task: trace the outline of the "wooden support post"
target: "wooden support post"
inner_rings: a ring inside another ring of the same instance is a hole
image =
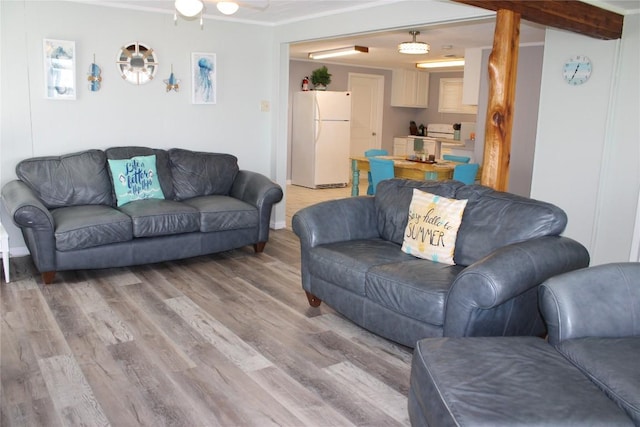
[[[513,115],[519,46],[520,14],[509,10],[497,10],[493,49],[489,58],[488,72],[489,76],[489,97],[488,101],[485,134],[484,156],[481,183],[500,191],[508,191],[509,169]]]

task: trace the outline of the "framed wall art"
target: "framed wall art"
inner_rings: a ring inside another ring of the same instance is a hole
[[[216,78],[217,73],[216,62],[216,54],[212,53],[198,53],[192,53],[191,61],[192,89],[192,104],[216,104],[216,95],[217,91]]]
[[[43,39],[43,46],[44,73],[45,85],[45,96],[47,99],[60,100],[76,100],[76,66],[75,62],[76,56],[75,45],[75,41],[68,41],[48,39]]]

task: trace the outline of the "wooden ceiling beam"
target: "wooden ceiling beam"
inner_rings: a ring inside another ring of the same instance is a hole
[[[509,10],[520,14],[521,19],[546,26],[552,27],[577,33],[598,39],[609,40],[621,38],[624,16],[577,0],[541,0],[533,1],[511,0],[452,0],[452,1],[494,11],[503,10]]]

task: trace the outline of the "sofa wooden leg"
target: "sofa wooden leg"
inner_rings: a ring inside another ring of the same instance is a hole
[[[255,253],[262,253],[266,245],[266,242],[258,242],[253,245]]]
[[[318,307],[320,306],[322,302],[319,298],[312,294],[306,291],[305,292],[310,306],[314,307]]]
[[[54,279],[56,272],[57,271],[48,271],[50,272],[45,272],[41,273],[42,281],[43,279],[44,284],[48,285],[52,283]]]

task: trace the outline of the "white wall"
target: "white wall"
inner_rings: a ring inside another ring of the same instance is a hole
[[[0,154],[1,185],[15,177],[15,165],[19,160],[33,156],[56,155],[92,148],[101,149],[118,145],[139,145],[161,148],[180,147],[197,150],[230,153],[238,156],[240,168],[253,170],[272,177],[272,114],[259,111],[261,99],[273,103],[272,28],[221,21],[206,20],[203,31],[196,21],[179,20],[176,26],[171,15],[59,1],[37,1],[13,2],[1,1],[2,100]],[[44,99],[42,45],[44,38],[72,40],[76,43],[77,101],[57,101]],[[137,41],[147,44],[158,54],[159,69],[155,79],[146,85],[136,86],[121,80],[115,62],[119,50],[124,44]],[[190,52],[211,52],[217,54],[217,105],[191,105]],[[94,55],[102,70],[102,90],[91,93],[87,87],[87,72]],[[12,247],[23,246],[21,235],[5,215],[1,221],[10,232]],[[172,63],[175,76],[182,81],[180,91],[167,93],[163,81],[169,77]]]
[[[638,174],[640,166],[638,120],[638,36],[638,15],[630,15],[625,20],[622,47],[619,40],[605,41],[557,30],[546,30],[540,105],[531,196],[556,204],[567,212],[569,220],[565,235],[579,241],[588,248],[594,265],[610,261],[629,261],[640,180]],[[570,86],[563,81],[561,71],[563,62],[575,53],[588,56],[593,61],[593,72],[589,82],[580,86]]]

